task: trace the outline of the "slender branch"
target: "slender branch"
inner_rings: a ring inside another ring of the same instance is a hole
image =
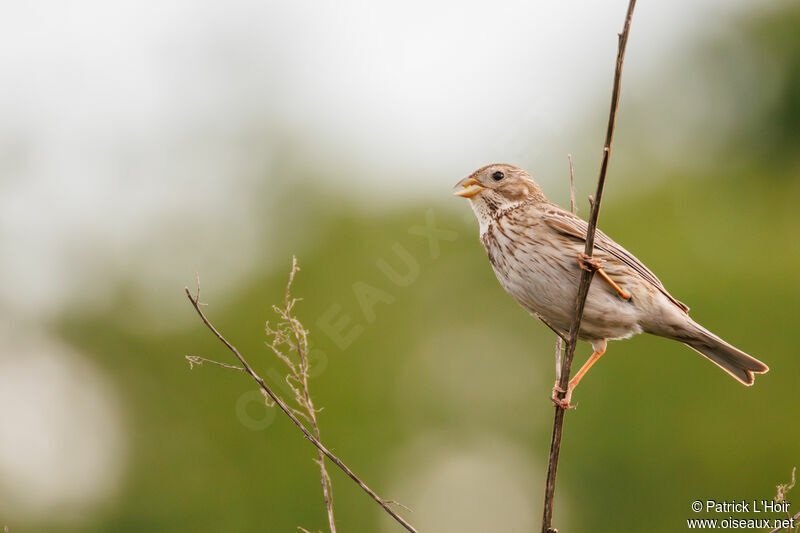
[[[241,367],[224,363],[209,359],[203,358],[203,357],[187,355],[185,357],[189,363],[191,369],[193,369],[195,365],[201,366],[205,363],[213,364],[225,368],[244,372],[246,370]]]
[[[201,310],[201,305],[199,301],[199,282],[195,296],[185,287],[185,293],[202,321],[211,332],[231,351],[241,364],[245,372],[250,375],[263,391],[286,415],[300,430],[306,439],[310,441],[319,451],[339,468],[391,516],[409,532],[418,533],[416,529],[412,526],[389,506],[388,502],[379,496],[368,486],[346,465],[323,445],[305,426],[298,418],[293,411],[266,383],[253,369],[241,354],[213,325]]]
[[[570,171],[570,205],[571,213],[575,214],[576,210],[575,201],[574,173],[574,168],[572,154],[568,154],[568,158]]]
[[[561,378],[562,362],[561,364],[562,356],[562,351],[563,341],[561,336],[557,336],[555,344],[555,359],[556,377],[556,381],[560,382]]]
[[[544,324],[550,329],[560,338],[566,343],[569,339],[561,332],[557,329],[543,316],[538,313],[535,313],[535,316]]]
[[[607,130],[603,154],[596,192],[593,199],[586,237],[585,255],[591,257],[593,252],[595,233],[606,177],[614,133],[620,93],[620,86],[623,62],[632,18],[636,0],[630,0],[627,10],[623,30],[618,36],[618,49]],[[546,480],[542,528],[542,533],[557,533],[556,529],[552,528],[552,520],[557,469],[563,431],[565,410],[556,404]],[[582,273],[576,299],[575,310],[564,355],[559,383],[560,388],[565,392],[558,394],[562,400],[567,392],[571,368],[587,294],[594,274],[594,270],[581,270]]]
[[[555,328],[543,317],[537,313],[537,317],[555,332],[558,338],[556,339],[555,346],[555,361],[556,381],[560,383],[562,372],[562,351],[563,343],[569,340],[559,331]],[[568,154],[570,178],[570,210],[572,214],[575,214],[575,197],[574,174],[574,168],[572,155]]]

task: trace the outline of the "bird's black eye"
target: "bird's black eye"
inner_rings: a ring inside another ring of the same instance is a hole
[[[501,171],[497,171],[492,174],[492,178],[496,181],[499,181],[503,179],[504,177],[504,173]]]

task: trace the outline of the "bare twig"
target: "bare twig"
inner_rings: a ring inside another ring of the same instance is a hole
[[[308,430],[295,413],[294,409],[290,408],[266,383],[253,369],[242,355],[213,325],[201,310],[201,304],[199,300],[200,288],[198,283],[196,292],[194,296],[187,287],[185,293],[201,320],[206,326],[233,354],[241,364],[245,371],[259,386],[265,395],[269,397],[300,430],[306,439],[310,441],[319,451],[339,468],[391,516],[409,532],[418,533],[416,529],[390,507],[388,501],[380,497],[368,486],[344,463],[324,446],[318,438]]]
[[[566,336],[552,325],[548,320],[538,313],[535,313],[535,316],[565,342],[568,340]]]
[[[404,509],[409,512],[413,513],[413,509],[395,500],[385,500],[386,503],[398,506]]]
[[[229,369],[241,371],[245,372],[245,369],[241,367],[220,362],[196,356],[187,355],[185,357],[189,363],[191,369],[193,369],[195,365],[201,366],[204,363],[208,363],[220,366]]]
[[[623,62],[633,13],[636,0],[630,0],[627,10],[623,30],[618,36],[618,49],[607,130],[597,187],[593,202],[586,236],[585,255],[592,257],[595,234],[613,139],[620,92],[620,86]],[[552,528],[553,505],[558,462],[562,438],[565,409],[556,404],[546,480],[542,528],[542,533],[557,533],[556,529]],[[578,334],[588,291],[594,274],[594,270],[583,270],[576,298],[575,311],[563,359],[559,386],[565,392],[559,393],[559,398],[563,399],[568,389],[571,367],[578,338]]]
[[[568,154],[568,158],[570,171],[570,205],[571,213],[576,214],[575,198],[574,175],[574,170],[572,154]]]
[[[555,343],[555,359],[556,377],[556,381],[560,381],[561,377],[562,363],[562,351],[563,341],[561,336],[558,336]]]
[[[555,332],[558,337],[555,344],[555,357],[556,381],[560,382],[562,373],[562,350],[563,342],[568,342],[568,339],[541,316],[537,314],[538,317]],[[574,168],[572,155],[568,154],[569,167],[570,173],[570,209],[572,214],[575,214],[576,209],[575,204]]]

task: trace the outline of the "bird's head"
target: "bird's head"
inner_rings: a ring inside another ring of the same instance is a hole
[[[543,193],[530,175],[522,169],[508,164],[492,164],[482,167],[457,183],[455,195],[469,199],[478,219],[482,222],[491,218],[496,212],[529,200],[545,200]]]

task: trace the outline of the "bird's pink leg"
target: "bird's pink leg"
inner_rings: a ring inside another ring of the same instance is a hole
[[[574,377],[570,380],[569,385],[569,390],[574,390],[578,384],[591,367],[594,365],[605,352],[605,348],[601,351],[594,351],[590,357]]]

